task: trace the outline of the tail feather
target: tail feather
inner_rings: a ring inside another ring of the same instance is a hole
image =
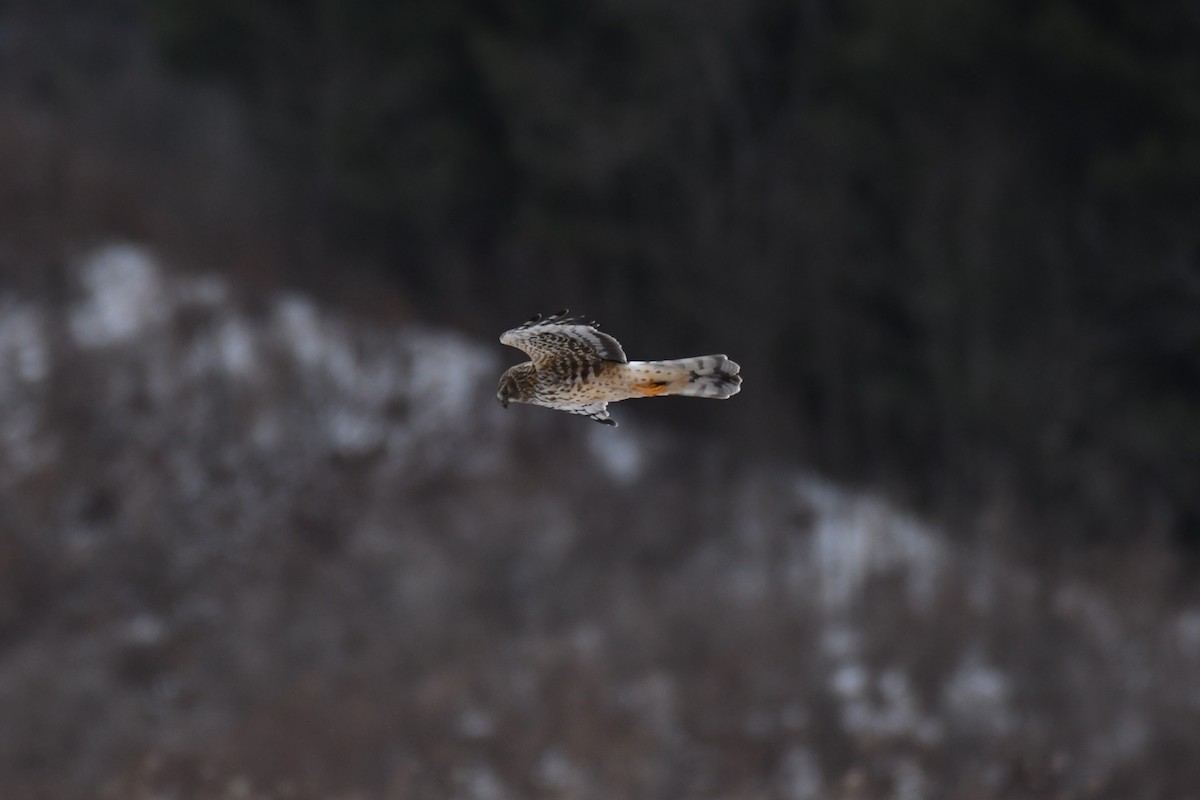
[[[634,389],[644,396],[674,395],[725,399],[739,393],[741,386],[740,366],[723,355],[719,354],[664,361],[632,362],[628,365],[646,379],[635,385]]]

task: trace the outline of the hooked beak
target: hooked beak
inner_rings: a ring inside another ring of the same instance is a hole
[[[506,409],[508,407],[509,403],[506,399],[502,399],[498,398],[499,401],[502,406],[502,407]]]

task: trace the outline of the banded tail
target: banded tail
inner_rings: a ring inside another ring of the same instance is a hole
[[[742,378],[739,374],[740,366],[722,354],[663,361],[629,362],[628,366],[632,374],[634,396],[649,396],[674,395],[726,399],[740,392]]]

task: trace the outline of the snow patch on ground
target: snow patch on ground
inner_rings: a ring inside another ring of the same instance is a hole
[[[0,297],[0,443],[0,485],[40,469],[53,462],[59,451],[56,437],[47,428],[45,421],[47,381],[52,364],[52,359],[46,313],[31,305]]]
[[[82,349],[127,346],[135,359],[143,359],[151,395],[164,403],[180,396],[185,385],[200,380],[215,380],[252,390],[292,383],[293,412],[308,419],[301,431],[267,404],[255,404],[253,395],[238,394],[240,407],[251,415],[249,439],[265,450],[279,445],[282,436],[305,437],[339,457],[361,458],[383,453],[394,459],[436,457],[475,432],[480,388],[494,377],[497,364],[493,354],[451,333],[419,328],[368,330],[327,312],[309,298],[293,293],[280,296],[264,320],[252,317],[236,305],[226,281],[214,276],[183,277],[166,274],[147,250],[131,244],[112,244],[82,260],[76,271],[80,299],[69,309],[69,326],[75,344]],[[20,345],[20,375],[45,375],[45,357],[30,345]],[[27,337],[27,318],[6,313],[7,328],[0,328],[0,359],[5,338]],[[172,340],[177,328],[184,331],[181,342]],[[143,347],[152,338],[160,350]]]
[[[1011,705],[1012,693],[1008,678],[996,668],[990,665],[977,653],[966,656],[944,686],[942,701],[948,716],[952,722],[962,728],[973,732],[999,736],[1007,734],[1016,723]]]
[[[36,384],[45,380],[50,371],[50,349],[47,334],[45,314],[32,306],[8,300],[0,303],[0,393],[10,391],[24,384]]]
[[[106,246],[83,260],[77,268],[78,280],[84,296],[70,314],[70,329],[77,344],[82,347],[101,347],[130,341],[161,321],[168,307],[161,273],[149,252],[144,248],[132,244],[120,243]]]
[[[835,611],[849,608],[869,578],[894,572],[904,577],[912,607],[923,610],[931,607],[948,558],[943,538],[936,530],[878,497],[849,492],[819,478],[807,476],[796,481],[795,492],[801,503],[812,510],[815,519],[809,562],[812,566],[812,576],[820,585],[820,595],[826,610]]]

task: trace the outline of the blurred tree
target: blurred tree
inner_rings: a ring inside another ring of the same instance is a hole
[[[683,349],[701,333],[743,356],[765,404],[745,432],[763,448],[793,450],[840,475],[889,480],[929,503],[971,505],[1002,488],[1024,497],[1039,511],[1064,513],[1089,535],[1116,535],[1144,517],[1200,543],[1200,320],[1200,20],[1185,0],[1155,4],[1038,0],[998,5],[949,0],[823,2],[819,0],[520,2],[402,3],[148,0],[164,56],[188,73],[228,81],[252,104],[281,175],[295,184],[297,241],[356,251],[389,267],[430,313],[445,313],[489,331],[534,308],[548,309],[585,295],[604,298],[609,325]],[[306,243],[297,261],[322,257]]]

